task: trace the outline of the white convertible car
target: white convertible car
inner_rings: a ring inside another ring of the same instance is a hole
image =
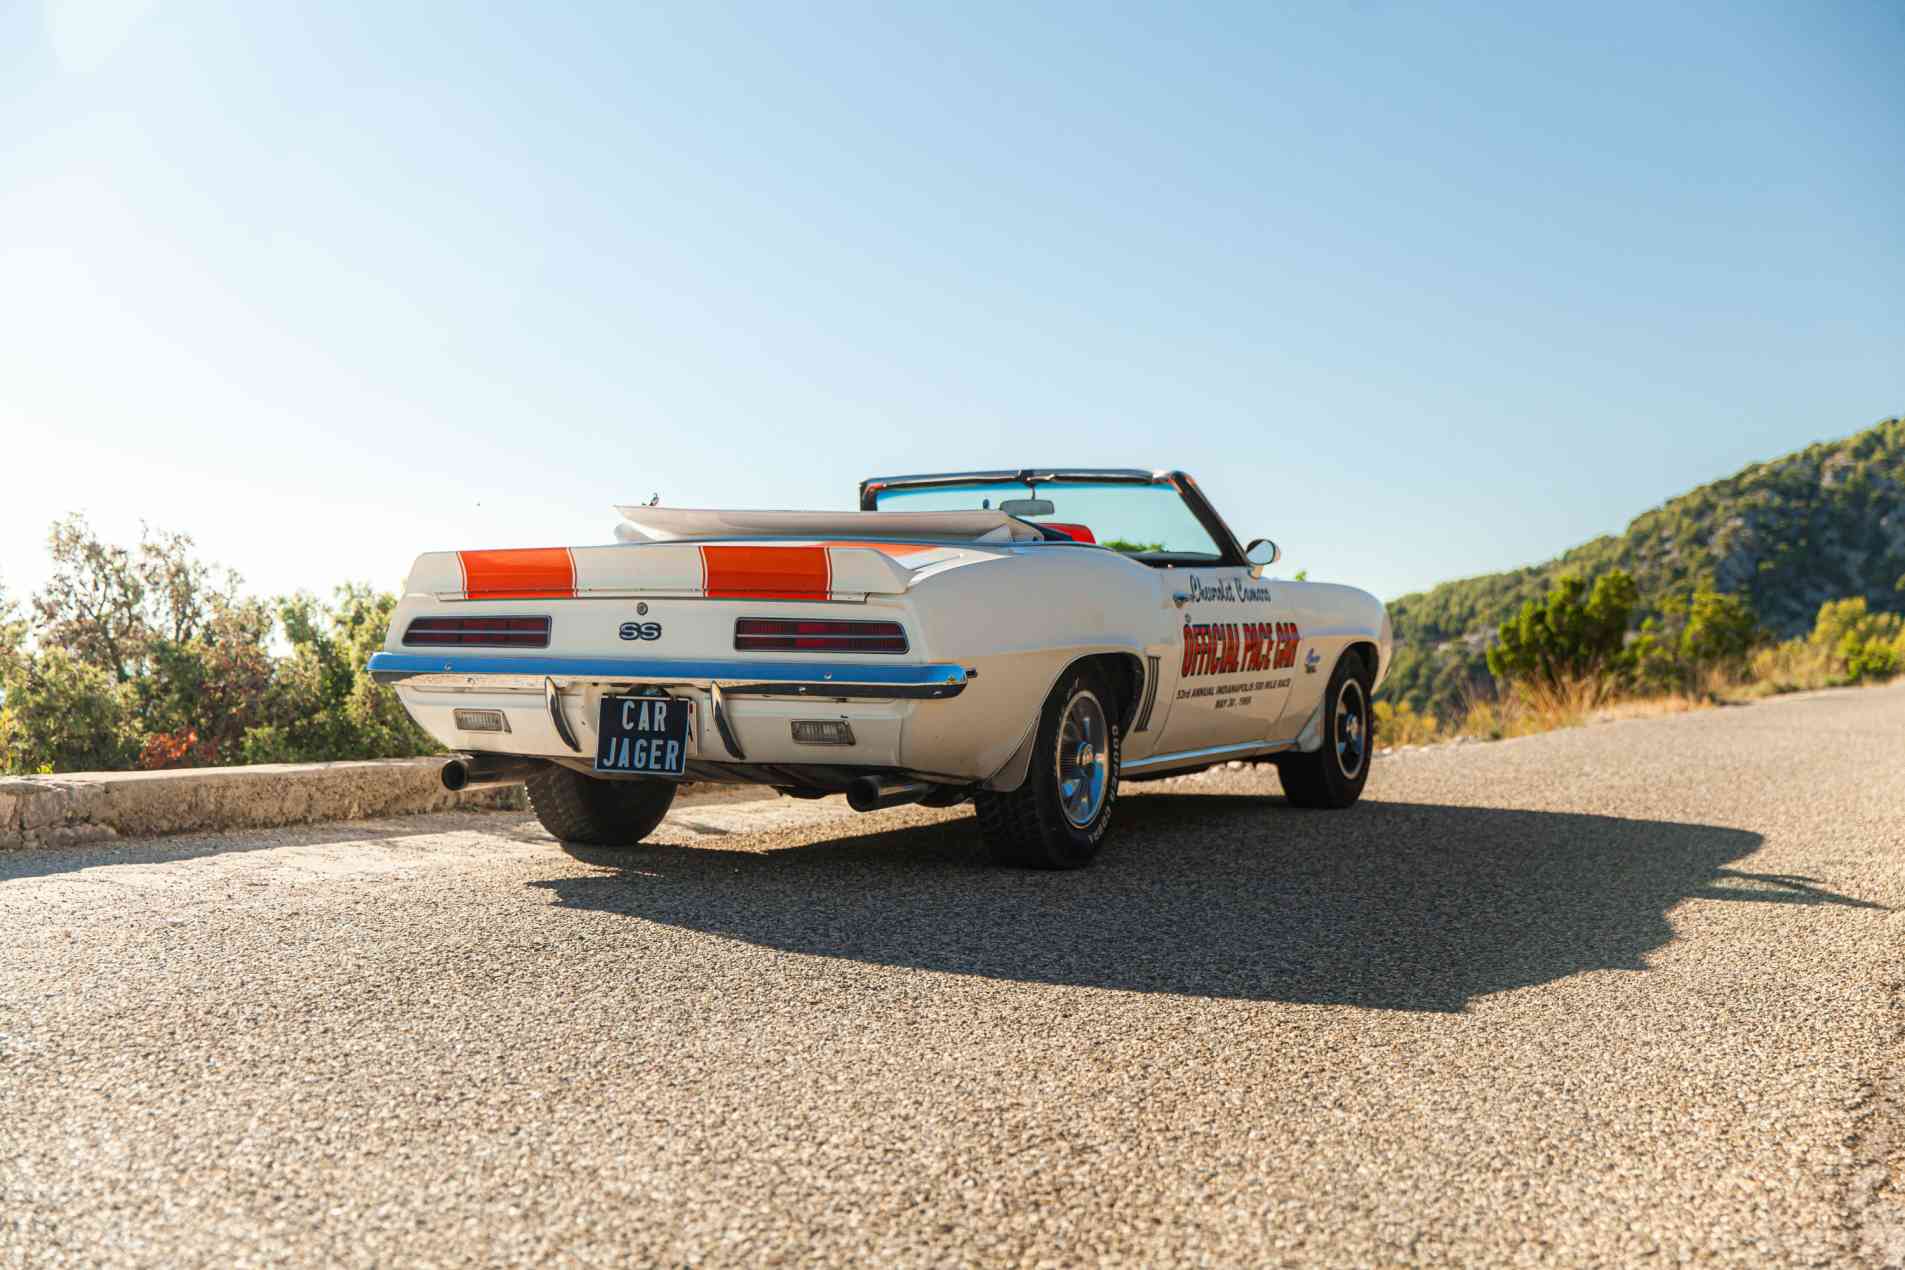
[[[1347,808],[1361,795],[1372,747],[1370,695],[1389,667],[1393,636],[1382,604],[1357,588],[1265,577],[1280,553],[1267,539],[1243,546],[1183,472],[1054,468],[889,477],[864,481],[857,513],[622,508],[614,545],[427,553],[416,561],[373,671],[429,733],[459,754],[443,770],[449,787],[524,780],[540,822],[561,840],[601,846],[635,845],[659,823],[683,781],[755,782],[801,798],[844,792],[854,809],[974,801],[981,834],[1001,862],[1066,869],[1090,862],[1110,827],[1120,782],[1189,772],[1233,759],[1275,762],[1290,802],[1306,807]]]

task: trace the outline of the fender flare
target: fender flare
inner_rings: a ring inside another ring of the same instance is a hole
[[[1295,738],[1294,746],[1297,751],[1305,753],[1315,753],[1323,748],[1323,720],[1328,697],[1325,693],[1325,698],[1316,705]],[[1359,641],[1345,647],[1331,667],[1330,678],[1333,678],[1344,657],[1348,655],[1360,644],[1369,641]],[[1373,698],[1373,686],[1368,695]],[[1378,651],[1380,658],[1380,646],[1376,646]]]

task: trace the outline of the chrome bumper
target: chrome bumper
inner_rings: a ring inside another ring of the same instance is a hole
[[[545,679],[564,685],[575,682],[606,682],[719,687],[727,695],[760,695],[871,699],[947,699],[961,694],[969,678],[968,670],[953,664],[916,664],[777,662],[711,660],[472,656],[466,655],[381,652],[372,656],[368,668],[374,680],[387,685],[426,678],[450,687],[444,677],[467,677],[469,687],[505,686],[505,681],[522,679],[524,689],[540,690]]]

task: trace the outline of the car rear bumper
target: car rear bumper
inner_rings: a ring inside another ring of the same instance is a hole
[[[535,690],[551,679],[559,686],[584,683],[623,683],[663,686],[719,687],[724,694],[886,700],[941,700],[959,696],[972,674],[957,664],[900,664],[857,661],[837,663],[750,661],[730,659],[663,659],[541,657],[381,652],[372,656],[368,669],[377,683],[456,686]]]

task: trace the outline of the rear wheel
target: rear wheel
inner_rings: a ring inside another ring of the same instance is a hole
[[[560,840],[581,845],[608,847],[627,847],[637,845],[660,824],[675,796],[677,785],[667,780],[601,780],[557,764],[549,764],[525,780],[530,803],[544,829]]]
[[[1087,665],[1068,669],[1043,706],[1026,780],[1012,792],[981,791],[974,795],[979,825],[993,859],[1000,863],[1039,868],[1066,869],[1083,867],[1095,857],[1108,831],[1118,788],[1121,736],[1114,698],[1102,674]]]
[[[1352,653],[1340,659],[1324,695],[1323,745],[1316,753],[1286,755],[1276,761],[1285,793],[1292,804],[1305,808],[1343,809],[1358,801],[1367,779],[1373,739],[1369,670],[1361,657]]]

